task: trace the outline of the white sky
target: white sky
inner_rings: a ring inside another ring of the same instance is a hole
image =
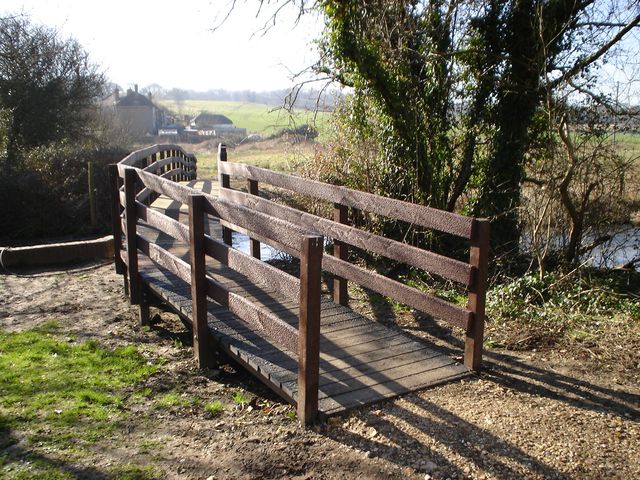
[[[293,84],[291,74],[309,66],[316,58],[312,40],[318,36],[322,26],[321,21],[313,15],[304,16],[299,24],[295,25],[296,12],[292,10],[283,11],[276,24],[264,37],[259,31],[269,19],[273,6],[256,19],[259,4],[257,0],[237,0],[235,9],[224,24],[215,32],[211,32],[212,27],[219,24],[229,10],[231,0],[112,0],[108,1],[78,0],[0,0],[0,14],[25,12],[30,15],[33,21],[57,28],[66,37],[73,36],[88,51],[93,62],[101,65],[110,80],[126,88],[137,82],[141,87],[155,82],[166,88],[173,87],[198,90],[216,89],[261,91],[288,87]]]

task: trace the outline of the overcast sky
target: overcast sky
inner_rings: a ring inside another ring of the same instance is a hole
[[[108,2],[85,0],[1,0],[0,14],[27,12],[35,22],[58,28],[64,35],[76,38],[90,54],[92,60],[102,66],[111,80],[126,88],[136,83],[142,86],[155,82],[167,88],[173,87],[200,90],[220,88],[231,90],[249,89],[258,91],[286,88],[293,84],[291,74],[311,65],[316,57],[312,41],[320,32],[322,25],[318,18],[310,15],[305,17],[295,26],[296,11],[284,11],[275,26],[265,35],[261,37],[260,30],[270,18],[273,7],[256,18],[259,4],[257,0],[237,0],[235,9],[219,29],[211,31],[226,15],[232,3],[228,0],[190,0],[181,2],[174,0],[112,0]]]

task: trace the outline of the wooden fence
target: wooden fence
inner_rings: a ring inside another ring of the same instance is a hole
[[[322,269],[334,275],[334,301],[343,305],[348,304],[347,281],[353,281],[362,286],[465,330],[465,344],[464,363],[468,368],[479,371],[481,367],[485,312],[485,301],[490,229],[489,220],[478,219],[329,184],[293,176],[245,164],[235,164],[227,161],[226,146],[220,145],[218,155],[218,169],[221,198],[277,218],[283,219],[333,239],[333,255],[325,255],[322,260]],[[348,224],[349,209],[355,209],[454,235],[469,240],[469,262],[464,262],[359,229]],[[419,268],[467,287],[468,299],[466,309],[433,295],[348,262],[349,245]],[[334,204],[334,219],[327,219],[259,197],[259,183],[269,185]],[[231,176],[245,179],[248,183],[246,192],[229,188]],[[253,235],[251,244],[254,256],[259,256],[259,238]],[[299,253],[282,245],[273,245],[278,249],[296,257]],[[228,231],[224,239],[229,245],[232,233]],[[229,224],[230,229],[242,231]]]
[[[194,352],[200,366],[210,365],[214,346],[207,319],[209,299],[221,305],[298,358],[297,418],[304,424],[313,421],[318,412],[321,300],[321,274],[323,270],[334,275],[334,302],[347,306],[349,301],[347,285],[350,281],[465,330],[464,364],[477,372],[481,366],[489,238],[489,222],[431,208],[242,164],[228,163],[226,148],[221,144],[218,152],[219,198],[204,193],[177,182],[196,179],[196,158],[175,145],[157,145],[133,153],[111,169],[112,206],[116,270],[125,275],[131,302],[140,306],[141,321],[148,322],[149,290],[146,285],[152,280],[140,271],[140,262],[166,269],[190,285]],[[468,239],[469,260],[465,262],[365,231],[349,224],[349,214],[354,209],[406,222]],[[469,297],[465,308],[349,262],[348,251],[350,245],[443,277],[465,286]],[[219,262],[257,284],[267,282],[286,299],[299,305],[297,329],[260,305],[234,292],[206,273],[207,261]],[[260,183],[332,203],[335,211],[332,219],[324,218],[260,197]],[[260,260],[261,241],[300,259],[299,279]],[[160,194],[188,207],[188,225],[149,206]],[[144,228],[162,232],[188,248],[188,261],[146,238],[140,233]],[[247,255],[231,248],[233,230],[250,236],[251,255]],[[212,217],[223,226],[222,242],[205,232]],[[231,189],[231,176],[247,181],[246,191]],[[323,255],[325,237],[333,240],[333,255]]]
[[[320,332],[320,289],[323,237],[290,223],[214,197],[175,182],[179,180],[195,178],[196,157],[186,155],[178,146],[155,146],[135,153],[111,168],[114,219],[113,228],[116,241],[116,268],[119,273],[126,273],[131,302],[140,306],[142,322],[148,321],[148,302],[145,282],[139,271],[139,260],[143,259],[168,270],[191,286],[194,352],[200,366],[210,365],[213,347],[207,321],[207,299],[215,301],[298,357],[299,363],[298,415],[301,422],[309,423],[316,417],[318,407],[319,340]],[[206,218],[209,214],[224,224],[231,225],[271,242],[301,252],[301,274],[299,279],[255,258],[243,254],[205,233]],[[208,275],[205,268],[207,256],[244,275],[255,283],[270,281],[279,293],[300,305],[298,328],[293,327],[270,312],[231,291]],[[158,230],[189,246],[189,263],[145,238],[136,231],[141,224]],[[189,206],[189,226],[145,205],[160,194]]]

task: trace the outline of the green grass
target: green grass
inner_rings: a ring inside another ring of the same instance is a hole
[[[60,332],[56,322],[51,321],[36,329],[13,333],[0,332],[0,449],[0,477],[9,479],[32,478],[70,478],[63,465],[38,452],[58,452],[66,457],[81,457],[90,445],[114,431],[127,414],[123,407],[127,389],[154,373],[159,366],[150,363],[132,346],[109,350],[92,341],[77,343]],[[5,453],[5,449],[18,441],[17,434],[26,439],[19,447],[28,453],[15,458]]]
[[[173,100],[164,99],[158,101],[161,105],[173,111],[194,116],[201,112],[207,112],[225,115],[232,120],[236,127],[246,128],[248,133],[259,133],[265,135],[269,135],[294,125],[313,124],[315,115],[315,124],[319,131],[324,132],[329,115],[325,112],[318,112],[316,116],[313,111],[297,110],[291,117],[288,112],[264,104],[226,101],[202,100],[185,100],[180,108]]]
[[[249,403],[249,399],[248,398],[243,392],[239,391],[235,391],[231,396],[232,401],[238,405],[242,405],[241,406],[245,405]]]
[[[224,407],[222,403],[219,401],[213,401],[215,402],[208,403],[204,405],[204,409],[208,412],[213,416],[219,416],[224,411]]]
[[[171,392],[160,396],[154,400],[154,408],[159,409],[181,408],[188,407],[198,402],[191,398],[182,395],[176,392]]]

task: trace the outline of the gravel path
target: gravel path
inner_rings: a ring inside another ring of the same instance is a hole
[[[162,473],[159,478],[178,479],[266,478],[329,479],[355,478],[464,479],[640,478],[640,392],[637,372],[616,372],[615,366],[607,365],[605,374],[594,360],[573,358],[570,353],[558,351],[526,352],[489,351],[483,376],[411,394],[335,418],[306,432],[288,417],[293,410],[232,364],[215,371],[196,371],[189,347],[181,347],[177,339],[188,341],[189,335],[174,315],[157,311],[151,331],[137,327],[136,312],[122,295],[122,282],[108,265],[87,270],[28,277],[0,275],[0,329],[7,330],[26,329],[54,316],[74,334],[112,346],[135,342],[146,355],[165,358],[162,372],[150,379],[148,387],[157,392],[178,388],[183,395],[225,401],[229,407],[216,419],[196,407],[178,407],[158,412],[138,403],[126,428],[97,443],[94,456],[85,460],[88,473],[120,460],[155,466]],[[240,389],[252,400],[246,406],[229,405],[230,394]],[[83,475],[83,465],[74,465],[79,478],[90,478],[90,474]]]

